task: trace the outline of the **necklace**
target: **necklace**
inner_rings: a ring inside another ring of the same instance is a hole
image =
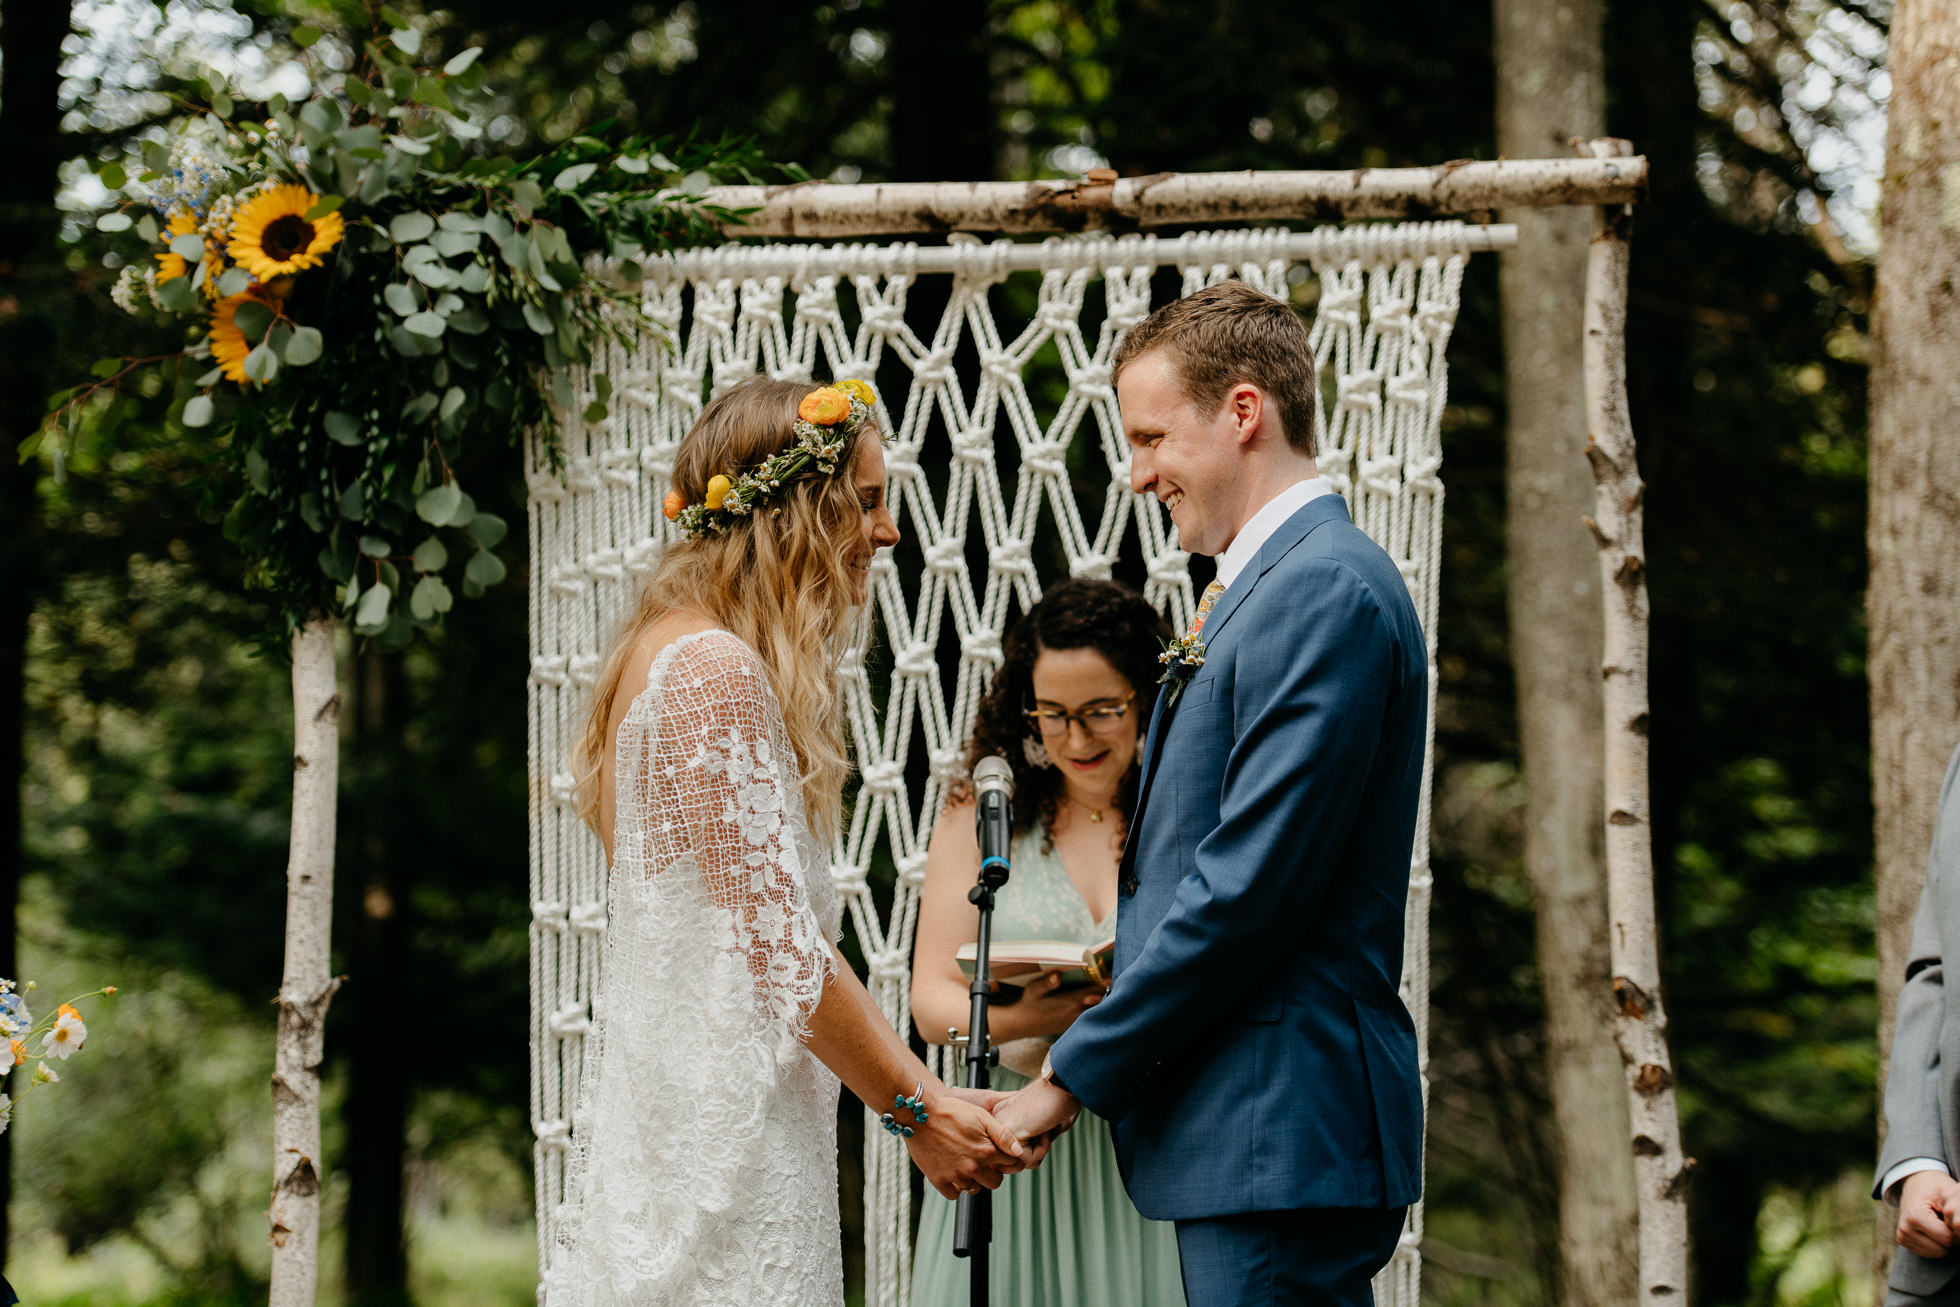
[[[1067,795],[1071,803],[1086,812],[1090,821],[1096,824],[1101,824],[1104,820],[1104,808],[1093,808],[1077,799],[1072,795]]]

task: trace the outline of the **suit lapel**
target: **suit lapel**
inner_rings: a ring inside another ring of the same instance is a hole
[[[1290,516],[1263,545],[1252,561],[1213,606],[1203,629],[1207,644],[1214,641],[1256,582],[1314,529],[1329,521],[1349,521],[1345,500],[1338,494],[1325,494],[1310,501]],[[1136,883],[1133,866],[1138,833],[1152,787],[1159,760],[1175,711],[1175,705],[1167,702],[1172,697],[1160,688],[1145,744],[1145,757],[1139,781],[1139,797],[1131,818],[1119,875],[1119,885],[1125,893],[1134,892]]]

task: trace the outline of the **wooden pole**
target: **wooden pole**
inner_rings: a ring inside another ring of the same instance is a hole
[[[319,1104],[326,1010],[340,981],[331,975],[329,951],[336,822],[339,699],[334,656],[335,620],[317,615],[293,635],[294,785],[289,857],[285,963],[279,996],[274,1077],[274,1185],[268,1217],[272,1253],[270,1307],[313,1307],[317,1294],[320,1197],[322,1176]]]
[[[1294,220],[1334,221],[1363,218],[1422,219],[1487,214],[1506,207],[1627,205],[1642,197],[1647,180],[1647,160],[1631,157],[1462,161],[1424,168],[1361,169],[1341,172],[1275,172],[1169,173],[1123,179],[1104,169],[1076,181],[846,184],[810,183],[779,187],[734,186],[709,189],[707,203],[743,212],[743,221],[724,224],[730,235],[824,239],[977,231],[1011,233],[1142,229],[1169,225]]]
[[[1598,546],[1604,597],[1603,650],[1605,828],[1614,1030],[1626,1076],[1639,1229],[1639,1302],[1686,1304],[1688,1237],[1686,1187],[1694,1162],[1683,1155],[1662,996],[1653,877],[1648,732],[1649,601],[1644,579],[1643,494],[1625,391],[1625,334],[1631,213],[1623,206],[1603,207],[1587,263],[1583,362],[1589,435],[1587,451],[1595,482],[1595,516],[1588,520]],[[1595,152],[1631,151],[1627,142],[1607,139],[1582,146]]]

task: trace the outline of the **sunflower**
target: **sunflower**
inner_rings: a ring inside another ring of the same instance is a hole
[[[272,188],[240,204],[231,228],[232,238],[227,249],[232,259],[262,282],[319,265],[322,255],[341,240],[344,221],[336,211],[313,221],[305,217],[321,198],[303,186],[290,184]]]
[[[168,218],[166,249],[155,256],[160,265],[157,277],[159,283],[185,276],[190,270],[184,258],[168,248],[168,241],[180,236],[198,234],[199,222],[195,215],[184,209],[178,209]]]
[[[226,378],[242,385],[248,381],[243,364],[252,347],[234,320],[238,308],[246,302],[268,303],[263,297],[248,291],[222,299],[214,310],[208,341],[213,360],[219,364]]]

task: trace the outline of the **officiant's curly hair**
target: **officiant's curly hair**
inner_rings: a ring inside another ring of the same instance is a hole
[[[1134,590],[1113,581],[1073,578],[1050,587],[1040,601],[1011,628],[1003,644],[1004,662],[978,707],[967,754],[967,773],[981,758],[997,754],[1008,761],[1014,773],[1013,823],[1016,834],[1030,830],[1038,818],[1045,837],[1051,831],[1065,796],[1060,771],[1030,761],[1024,746],[1032,737],[1025,713],[1034,703],[1032,672],[1042,651],[1088,649],[1100,654],[1136,691],[1126,723],[1134,725],[1140,740],[1154,707],[1160,669],[1157,654],[1173,633],[1165,619]],[[1116,802],[1125,824],[1138,796],[1141,748],[1119,785]],[[971,799],[970,779],[952,786],[951,801]]]
[[[579,813],[596,830],[600,804],[599,777],[621,679],[639,635],[658,618],[680,609],[705,614],[754,650],[768,672],[802,776],[808,820],[821,840],[834,835],[850,765],[835,669],[853,603],[846,560],[861,538],[861,507],[851,470],[864,441],[880,438],[873,422],[862,424],[833,474],[804,477],[784,486],[762,508],[722,531],[669,544],[617,635],[595,687],[590,715],[574,756]],[[672,484],[688,504],[704,501],[710,478],[752,468],[793,443],[798,407],[813,385],[758,376],[729,388],[710,402],[678,446]]]

